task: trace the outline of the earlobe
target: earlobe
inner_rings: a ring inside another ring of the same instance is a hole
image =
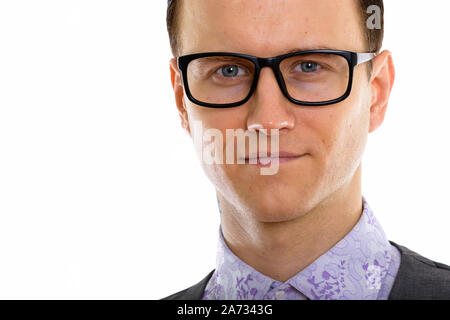
[[[376,57],[373,61],[373,70],[370,82],[371,83],[372,99],[370,109],[370,123],[369,132],[372,132],[378,128],[382,123],[384,119],[387,108],[390,95],[394,82],[395,76],[395,72],[392,55],[389,51],[385,50]]]
[[[176,105],[180,118],[182,127],[190,134],[190,130],[187,111],[186,106],[184,102],[184,92],[182,83],[180,70],[178,69],[177,62],[176,58],[172,58],[170,61],[170,75],[172,86],[174,93]]]

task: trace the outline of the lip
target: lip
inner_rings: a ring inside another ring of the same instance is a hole
[[[296,160],[308,154],[304,153],[306,154],[297,154],[288,152],[280,151],[281,152],[271,154],[270,152],[267,152],[267,157],[261,157],[260,158],[258,154],[254,155],[251,155],[245,158],[245,163],[248,164],[252,165],[256,165],[260,167],[269,167],[274,164],[280,164],[285,163]],[[256,163],[250,163],[250,160],[255,161],[256,158]]]

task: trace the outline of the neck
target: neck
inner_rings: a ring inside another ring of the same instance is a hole
[[[302,270],[331,248],[349,233],[361,216],[362,210],[361,177],[361,166],[359,166],[354,175],[347,183],[333,193],[322,199],[310,210],[301,214],[290,220],[279,222],[262,222],[255,219],[250,215],[237,210],[218,193],[221,207],[221,226],[224,239],[231,251],[244,262],[263,274],[273,279],[284,282]]]

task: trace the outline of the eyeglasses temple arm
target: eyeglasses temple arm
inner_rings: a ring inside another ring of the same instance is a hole
[[[377,54],[375,53],[357,53],[357,61],[356,65],[358,65],[366,62],[371,60],[376,57]]]

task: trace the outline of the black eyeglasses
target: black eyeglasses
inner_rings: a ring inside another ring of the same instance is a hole
[[[308,106],[321,106],[337,103],[347,98],[351,91],[354,67],[371,60],[375,57],[377,53],[360,53],[337,50],[308,50],[295,52],[269,58],[262,58],[238,53],[220,52],[213,52],[193,54],[178,57],[178,68],[181,70],[184,88],[189,100],[198,105],[206,107],[219,108],[235,107],[246,103],[251,97],[256,89],[261,68],[270,67],[273,71],[279,86],[285,97],[294,104]]]

